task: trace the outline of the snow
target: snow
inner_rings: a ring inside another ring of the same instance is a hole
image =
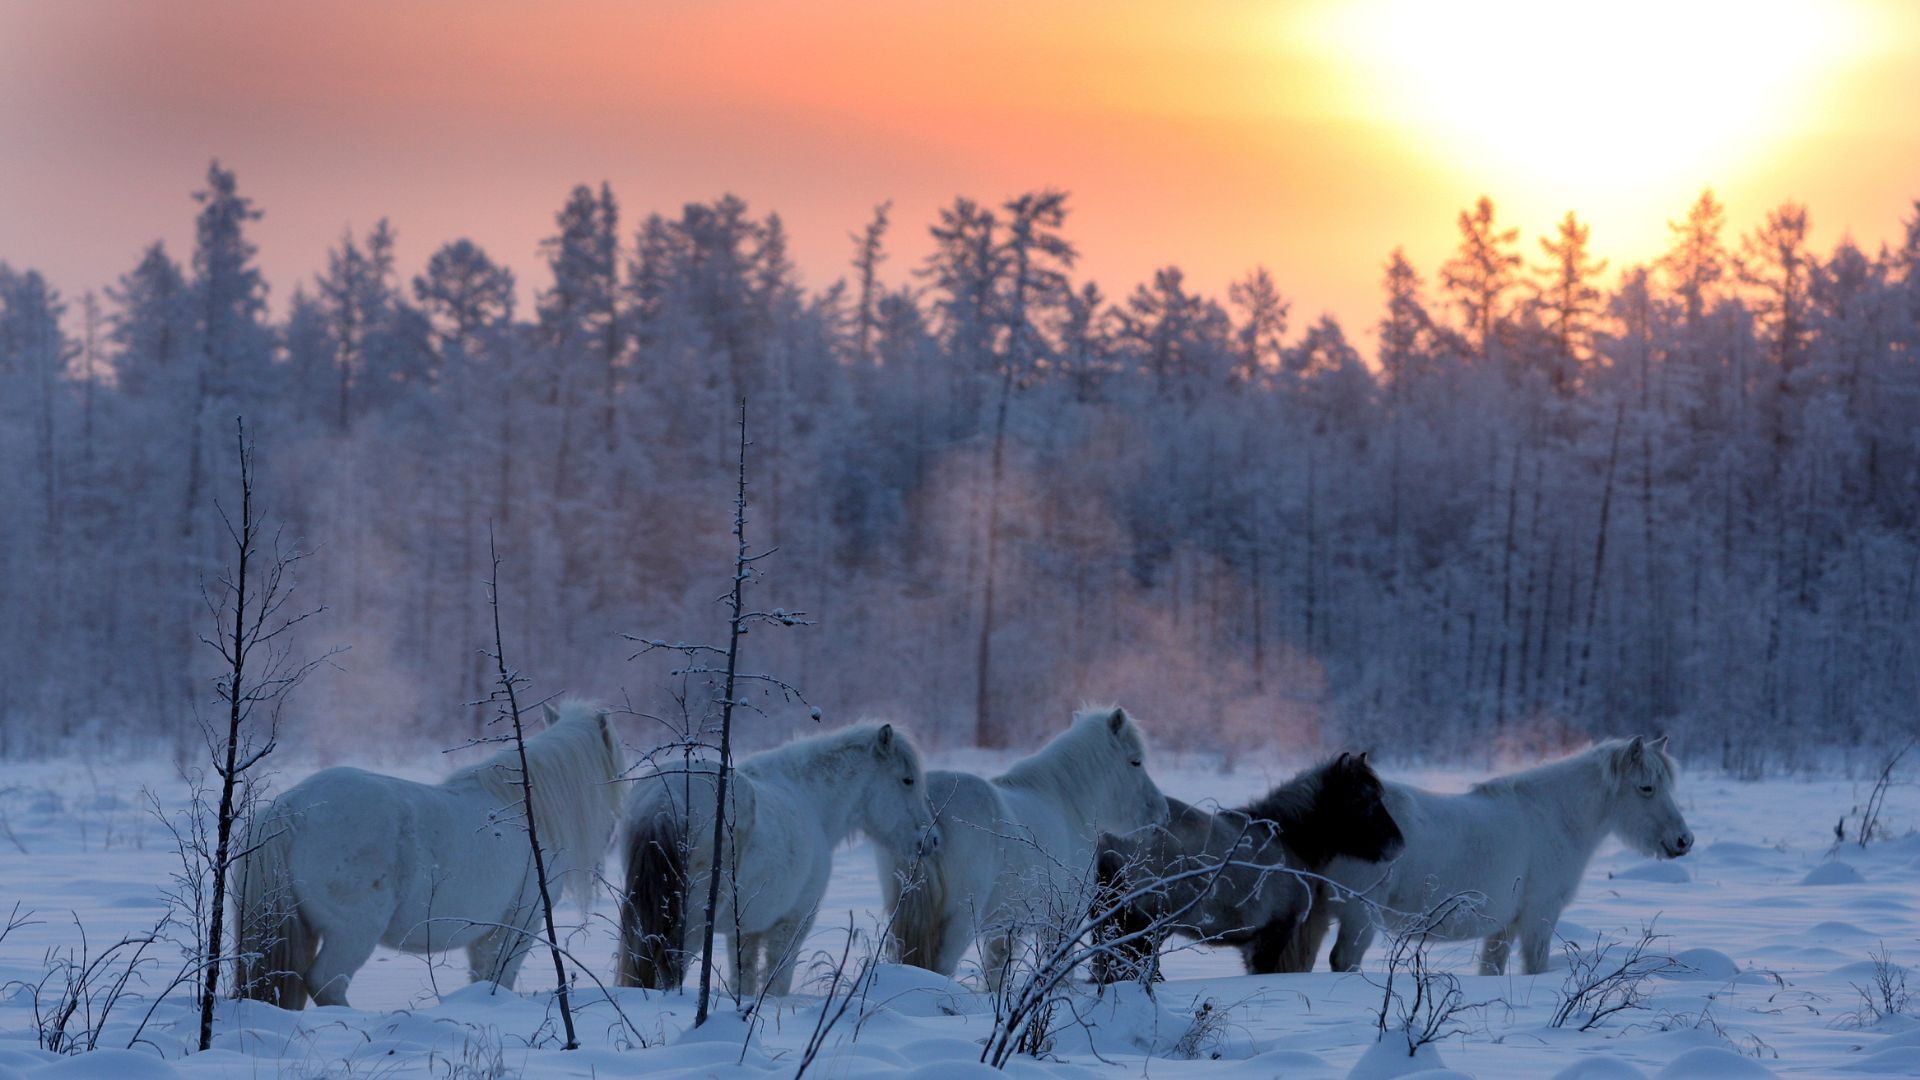
[[[1645,1006],[1585,1032],[1548,1027],[1565,976],[1563,959],[1542,976],[1477,976],[1470,943],[1440,947],[1439,963],[1457,974],[1470,1009],[1454,1035],[1410,1058],[1398,1033],[1376,1043],[1377,973],[1245,977],[1232,951],[1183,948],[1166,956],[1167,981],[1148,995],[1132,985],[1072,1001],[1080,1022],[1057,1035],[1049,1060],[1016,1058],[1007,1071],[1027,1077],[1398,1077],[1563,1078],[1920,1075],[1920,1018],[1865,1012],[1859,990],[1876,982],[1875,955],[1888,956],[1900,977],[1920,953],[1920,788],[1896,787],[1885,815],[1893,840],[1832,852],[1831,820],[1860,799],[1861,785],[1842,779],[1776,778],[1744,783],[1707,774],[1684,782],[1681,802],[1702,844],[1690,858],[1655,864],[1610,842],[1600,850],[1562,924],[1563,937],[1589,947],[1597,936],[1632,940],[1649,920],[1679,966],[1648,982]],[[64,1059],[37,1049],[29,983],[43,977],[47,950],[79,947],[81,925],[92,951],[153,925],[177,860],[167,834],[143,808],[142,785],[177,807],[183,788],[163,762],[108,768],[61,762],[0,766],[0,918],[16,900],[35,917],[0,945],[0,1077],[236,1077],[274,1074],[416,1076],[791,1076],[822,1017],[825,961],[839,956],[848,926],[875,926],[879,896],[871,852],[863,842],[843,849],[800,976],[806,990],[743,1017],[727,1003],[703,1029],[691,1030],[693,995],[576,985],[574,1002],[583,1049],[563,1053],[544,957],[525,965],[516,994],[466,982],[461,958],[376,954],[351,987],[353,1006],[288,1013],[255,1003],[220,1002],[214,1051],[193,1055],[197,1017],[183,998],[161,1001],[131,1050],[149,1001],[122,1002],[106,1022],[98,1051]],[[849,1078],[907,1075],[943,1080],[989,1075],[978,1061],[994,1012],[971,971],[954,981],[913,968],[884,965],[828,1036],[808,1075]],[[1289,773],[1280,765],[1224,775],[1195,760],[1170,763],[1158,777],[1178,797],[1234,803]],[[610,981],[611,904],[586,917],[569,907],[570,948]],[[1426,786],[1456,790],[1477,777],[1457,770],[1388,771]],[[179,961],[169,945],[134,992],[150,994]],[[306,771],[288,767],[283,786]],[[442,761],[409,775],[432,776]]]

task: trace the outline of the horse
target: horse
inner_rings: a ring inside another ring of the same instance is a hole
[[[1128,835],[1103,837],[1098,869],[1104,896],[1132,900],[1105,914],[1100,934],[1111,946],[1095,954],[1091,972],[1096,983],[1157,975],[1156,955],[1169,934],[1238,947],[1249,974],[1267,974],[1298,969],[1299,961],[1290,954],[1298,923],[1315,901],[1310,875],[1320,875],[1337,856],[1370,864],[1393,857],[1403,847],[1403,836],[1383,802],[1383,785],[1364,755],[1343,754],[1301,772],[1248,806],[1213,813],[1169,797],[1169,824]]]
[[[378,944],[417,954],[467,948],[471,978],[511,987],[541,914],[540,886],[526,832],[520,756],[510,747],[433,785],[346,767],[323,769],[280,795],[249,827],[234,886],[239,996],[297,1010],[306,1004],[345,1005],[348,986]],[[536,832],[551,895],[570,894],[587,907],[618,809],[624,755],[608,713],[583,702],[545,708],[549,726],[523,743]]]
[[[903,855],[935,849],[939,842],[919,754],[909,739],[888,724],[853,726],[743,758],[730,776],[714,928],[729,939],[734,993],[739,996],[789,993],[800,946],[810,931],[827,884],[834,848],[858,828],[873,839],[878,849]],[[669,990],[680,985],[705,932],[704,903],[716,864],[712,847],[719,774],[717,762],[697,761],[684,768],[661,769],[635,786],[625,810],[621,846],[626,858],[617,975],[619,985]]]
[[[1357,971],[1379,924],[1396,931],[1417,928],[1436,940],[1484,939],[1479,966],[1481,974],[1503,974],[1513,945],[1518,942],[1525,974],[1545,972],[1558,918],[1575,893],[1587,865],[1601,841],[1611,833],[1643,855],[1676,859],[1690,852],[1695,840],[1674,800],[1678,764],[1666,751],[1666,737],[1607,740],[1560,760],[1482,782],[1462,794],[1444,795],[1389,781],[1384,802],[1406,836],[1406,850],[1386,870],[1337,858],[1326,875],[1338,884],[1301,924],[1295,951],[1310,964],[1334,916],[1341,922],[1330,962],[1337,971]]]
[[[943,846],[915,867],[893,853],[880,853],[880,882],[892,929],[893,958],[951,977],[968,945],[978,939],[987,984],[998,989],[1021,938],[1048,916],[1083,917],[1100,833],[1124,832],[1166,820],[1167,802],[1144,768],[1145,742],[1136,722],[1121,708],[1084,709],[1044,747],[991,780],[963,772],[935,771],[928,774],[929,794],[942,827]],[[1065,910],[1078,898],[1077,916]]]

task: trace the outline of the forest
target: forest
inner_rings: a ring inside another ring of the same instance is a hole
[[[217,161],[195,197],[192,251],[153,245],[104,293],[66,294],[29,267],[0,265],[0,758],[91,747],[194,747],[217,656],[201,642],[234,468],[236,416],[257,436],[260,498],[300,560],[301,649],[344,647],[289,704],[288,736],[324,757],[357,747],[370,735],[442,745],[472,733],[489,713],[488,536],[498,545],[507,644],[538,695],[571,691],[657,715],[704,700],[623,635],[699,640],[723,631],[739,409],[746,407],[758,598],[812,622],[748,641],[748,662],[799,687],[806,700],[767,699],[741,732],[749,744],[778,742],[803,724],[889,718],[936,747],[1034,745],[1084,702],[1122,702],[1167,747],[1237,756],[1364,746],[1379,756],[1474,761],[1536,756],[1615,734],[1667,733],[1681,756],[1747,775],[1820,763],[1907,737],[1920,687],[1920,202],[1898,248],[1813,250],[1807,208],[1788,202],[1736,237],[1711,191],[1675,213],[1667,252],[1647,266],[1608,266],[1573,212],[1548,237],[1521,237],[1486,197],[1460,212],[1458,251],[1437,268],[1384,253],[1377,327],[1297,318],[1280,282],[1256,267],[1219,297],[1202,294],[1172,265],[1116,293],[1077,276],[1069,195],[1046,188],[998,201],[957,198],[925,225],[894,221],[887,203],[850,235],[846,266],[808,268],[826,288],[802,288],[781,219],[732,196],[626,218],[609,187],[577,186],[558,209],[531,311],[507,265],[465,239],[444,243],[411,281],[396,272],[394,227],[348,234],[271,309],[249,230],[263,211]],[[889,241],[907,227],[930,228],[934,253],[915,266],[889,265]]]

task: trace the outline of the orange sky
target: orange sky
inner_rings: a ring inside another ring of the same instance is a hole
[[[1295,303],[1295,325],[1330,309],[1358,334],[1377,317],[1381,261],[1401,242],[1429,278],[1454,241],[1453,216],[1483,190],[1532,241],[1570,207],[1592,223],[1595,247],[1617,267],[1651,256],[1702,185],[1717,188],[1738,231],[1785,198],[1808,202],[1822,248],[1846,231],[1868,246],[1895,237],[1920,186],[1920,5],[1901,0],[1608,0],[1350,0],[1346,2],[835,2],[407,0],[397,3],[0,0],[0,259],[46,271],[70,296],[112,280],[155,237],[188,252],[194,189],[212,155],[231,165],[267,215],[254,232],[277,300],[320,267],[341,230],[391,217],[409,277],[441,241],[471,235],[533,285],[546,284],[535,248],[573,182],[610,180],[627,219],[731,190],[786,217],[807,283],[820,287],[844,271],[848,238],[880,199],[895,199],[894,277],[919,259],[935,208],[960,192],[993,200],[1045,184],[1069,189],[1083,269],[1116,295],[1171,261],[1210,291],[1255,264],[1266,264]]]

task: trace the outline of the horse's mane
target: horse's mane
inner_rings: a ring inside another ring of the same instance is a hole
[[[1132,739],[1144,753],[1145,737],[1131,716],[1116,706],[1084,707],[1076,712],[1070,725],[1033,754],[1016,762],[993,781],[1001,786],[1031,790],[1050,790],[1062,796],[1073,806],[1097,805],[1111,779],[1096,768],[1098,740],[1106,737],[1105,725],[1117,711],[1123,716],[1122,736]]]
[[[623,754],[610,726],[602,722],[603,711],[590,704],[569,699],[558,706],[556,721],[545,730],[529,736],[525,744],[528,768],[532,776],[534,818],[541,845],[553,862],[548,866],[550,882],[586,905],[595,892],[593,870],[601,864],[622,797],[621,786],[614,782],[624,768]],[[517,814],[522,805],[518,751],[510,746],[483,761],[456,772],[446,784],[469,779]]]
[[[1512,790],[1516,787],[1554,778],[1577,768],[1599,764],[1602,774],[1611,783],[1618,783],[1621,775],[1620,768],[1633,741],[1625,738],[1609,738],[1558,759],[1536,765],[1526,769],[1481,781],[1470,788],[1471,792],[1495,794]],[[1663,749],[1643,740],[1641,744],[1643,752],[1642,760],[1656,781],[1664,787],[1672,786],[1678,774],[1678,765],[1674,758]]]
[[[1238,809],[1252,819],[1270,821],[1279,826],[1283,834],[1310,815],[1325,783],[1327,775],[1334,762],[1330,759],[1301,771],[1287,781],[1271,790],[1254,802]]]
[[[757,768],[786,769],[813,769],[821,756],[842,756],[855,749],[864,753],[877,739],[881,723],[858,723],[791,741],[779,747],[758,753],[741,762],[743,766],[750,763]],[[892,744],[898,752],[917,762],[917,752],[911,741],[901,736],[898,728]]]

